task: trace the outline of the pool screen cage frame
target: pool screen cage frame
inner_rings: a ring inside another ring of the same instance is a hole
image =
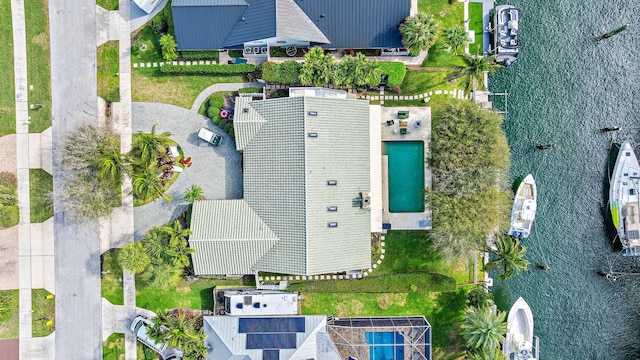
[[[341,356],[345,358],[351,357],[359,359],[369,359],[369,348],[374,344],[368,344],[365,339],[365,332],[390,332],[399,333],[405,341],[405,353],[410,351],[408,359],[415,360],[432,360],[431,326],[424,316],[396,316],[394,317],[375,317],[341,318],[328,317],[327,322],[328,333]],[[375,346],[386,346],[381,344],[375,344]],[[389,345],[398,346],[395,343]]]

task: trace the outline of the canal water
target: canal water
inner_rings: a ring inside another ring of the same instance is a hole
[[[640,143],[640,0],[622,1],[517,0],[510,2],[520,9],[520,53],[518,61],[491,78],[491,92],[509,92],[505,128],[512,151],[512,179],[531,173],[536,177],[539,193],[538,210],[531,237],[523,242],[528,248],[529,270],[502,283],[496,281],[493,291],[499,306],[506,311],[520,295],[531,305],[535,320],[535,334],[540,337],[540,359],[640,359],[640,276],[619,276],[614,282],[598,276],[594,270],[640,272],[639,259],[623,258],[611,241],[612,234],[607,206],[607,163],[610,144],[628,139]],[[630,23],[630,29],[603,41],[596,41],[597,37],[626,23]],[[618,125],[624,130],[614,133],[601,133],[599,128]],[[558,147],[548,150],[535,150],[535,144],[555,143]],[[504,99],[495,97],[496,107],[504,109]],[[551,273],[536,268],[535,263],[547,265]]]

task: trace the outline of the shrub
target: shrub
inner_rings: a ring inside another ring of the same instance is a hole
[[[212,50],[210,51],[181,51],[180,53],[180,57],[187,60],[214,60],[219,58],[219,52],[216,50]]]
[[[298,84],[299,82],[300,71],[302,66],[299,62],[288,60],[280,63],[280,70],[279,75],[280,83],[285,84]]]
[[[152,19],[151,24],[152,29],[154,33],[160,35],[166,33],[167,27],[167,22],[165,18],[163,13],[160,13]]]
[[[232,127],[229,131],[229,133],[228,133],[231,138],[234,139],[234,128]]]
[[[132,44],[132,48],[138,50],[145,44],[143,39],[142,38],[142,37],[137,36],[134,40]]]
[[[233,64],[225,65],[227,64],[199,65],[182,65],[164,64],[160,69],[161,73],[176,74],[219,74],[224,75],[239,74],[243,74],[251,72],[255,70],[256,66],[252,64]]]
[[[232,129],[233,124],[228,122],[227,122],[225,126],[224,124],[223,131],[224,131],[228,133],[229,133],[230,129]]]
[[[277,83],[278,79],[279,65],[278,63],[271,62],[267,62],[260,65],[260,66],[262,73],[262,79],[269,83]]]
[[[418,49],[413,48],[409,50],[409,56],[414,57],[416,57],[420,55],[420,50]]]
[[[211,118],[213,124],[217,126],[220,126],[221,121],[223,120],[219,114],[212,117]],[[225,121],[226,123],[226,120]]]
[[[243,50],[228,50],[228,56],[232,58],[239,58],[243,57]]]
[[[18,224],[19,222],[19,210],[18,206],[0,206],[0,227],[8,228]]]
[[[223,96],[216,95],[211,97],[210,97],[208,101],[209,106],[212,107],[219,108],[219,109],[223,107],[224,105],[225,100]]]
[[[170,61],[174,60],[178,57],[177,50],[177,45],[175,39],[172,35],[167,34],[160,38],[160,44],[161,48],[162,56],[165,61]]]
[[[174,31],[174,27],[172,14],[171,5],[171,0],[168,1],[168,2],[163,9],[162,14],[162,15],[166,22],[166,25],[167,33],[173,36],[175,35]]]
[[[210,106],[207,111],[207,113],[208,117],[212,118],[215,116],[220,114],[220,109],[216,107]]]
[[[263,92],[263,88],[261,87],[248,87],[244,88],[240,88],[238,91],[238,93],[261,93]]]
[[[383,74],[388,74],[389,76],[387,82],[387,86],[392,87],[400,85],[404,79],[406,72],[406,67],[404,63],[398,62],[380,62],[376,65],[381,69]]]
[[[478,287],[474,287],[473,289],[469,291],[467,298],[467,306],[476,308],[480,307],[484,307],[488,305],[490,300],[494,299],[493,298],[492,294],[488,292],[485,292],[482,288]]]

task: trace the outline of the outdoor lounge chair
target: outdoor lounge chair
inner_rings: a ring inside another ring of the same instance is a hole
[[[409,116],[409,111],[399,111],[398,114],[398,118],[401,119],[407,119]]]
[[[391,120],[387,120],[386,123],[387,126],[390,126],[394,124],[394,120],[392,118]]]
[[[400,130],[400,134],[404,135],[407,134],[407,129],[405,128],[401,128]]]

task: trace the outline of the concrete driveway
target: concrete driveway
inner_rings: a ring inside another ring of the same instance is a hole
[[[194,112],[183,108],[171,105],[158,103],[132,103],[132,129],[134,133],[140,131],[149,132],[154,124],[157,124],[156,133],[167,131],[173,134],[171,138],[180,144],[186,156],[192,158],[192,166],[184,170],[173,185],[169,188],[168,193],[173,199],[170,204],[159,198],[156,202],[134,208],[135,239],[139,241],[153,225],[161,225],[175,219],[186,209],[188,204],[184,199],[184,191],[193,184],[201,186],[207,199],[238,199],[243,197],[243,181],[241,165],[241,158],[236,151],[234,142],[228,135],[211,123],[209,119]],[[206,127],[224,136],[222,144],[215,147],[197,137],[197,132],[201,127]]]

